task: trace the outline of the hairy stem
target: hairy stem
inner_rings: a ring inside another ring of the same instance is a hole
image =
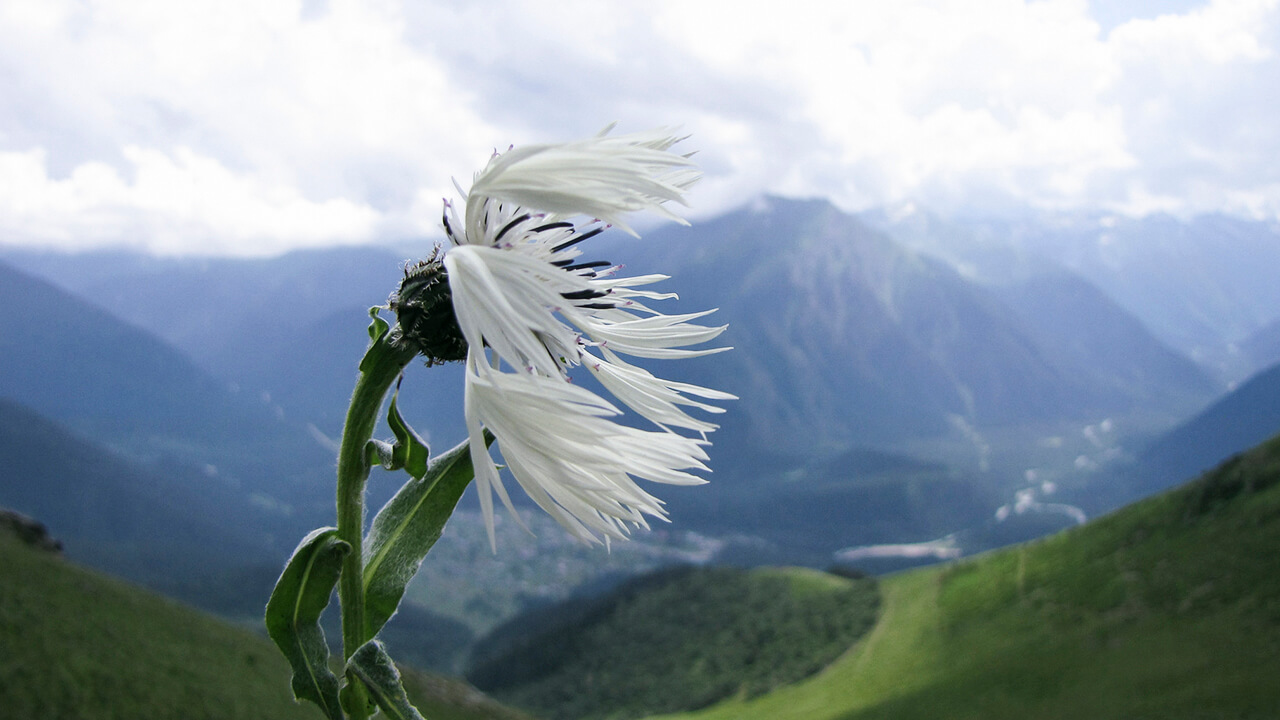
[[[386,394],[404,368],[416,355],[415,351],[393,345],[384,336],[374,341],[360,365],[360,376],[355,387],[346,417],[338,461],[337,482],[337,536],[352,547],[344,561],[339,584],[339,597],[342,615],[344,662],[368,640],[363,585],[363,563],[364,495],[370,467],[366,452],[366,446],[375,429]],[[350,689],[353,701],[350,710],[353,720],[365,720],[365,695],[363,686],[353,681]]]

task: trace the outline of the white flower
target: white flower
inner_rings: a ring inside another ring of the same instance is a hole
[[[520,522],[484,440],[484,428],[493,433],[509,471],[529,496],[576,537],[585,541],[625,537],[632,526],[647,527],[646,516],[666,518],[661,501],[644,491],[633,478],[684,486],[706,482],[689,471],[706,471],[706,434],[717,426],[688,414],[687,407],[717,414],[723,410],[704,401],[734,399],[733,395],[689,384],[663,380],[619,357],[680,358],[717,352],[728,348],[689,349],[716,338],[725,328],[691,323],[706,314],[665,315],[643,304],[676,296],[643,289],[667,276],[615,277],[618,268],[606,262],[580,262],[581,243],[612,225],[635,235],[622,221],[627,212],[650,209],[684,222],[662,206],[667,201],[683,203],[683,192],[700,177],[689,157],[669,151],[680,138],[658,131],[512,149],[494,156],[473,181],[461,219],[451,203],[445,201],[444,226],[450,243],[443,257],[457,323],[467,343],[465,413],[478,490],[491,544],[495,546],[492,492],[496,494]],[[569,369],[583,364],[617,400],[658,427],[642,430],[618,422],[620,408],[569,380]]]

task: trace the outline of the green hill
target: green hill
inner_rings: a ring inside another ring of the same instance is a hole
[[[875,580],[846,578],[804,568],[768,568],[756,569],[679,567],[636,578],[603,595],[562,604],[521,616],[501,627],[474,648],[468,679],[503,701],[558,718],[630,718],[653,712],[702,707],[731,695],[755,696],[815,673],[840,654],[874,624],[879,600]]]
[[[25,546],[9,533],[0,532],[0,717],[66,720],[213,720],[249,718],[314,719],[322,716],[314,707],[295,704],[290,693],[288,665],[268,640],[134,587],[69,564],[57,556]],[[464,683],[407,671],[405,683],[418,706],[430,720],[530,720],[528,716],[503,708]]]
[[[938,718],[1270,718],[1280,716],[1280,580],[1276,558],[1280,542],[1280,437],[1178,489],[1124,509],[1085,526],[1043,540],[940,567],[884,578],[882,617],[873,631],[818,676],[755,699],[732,699],[700,713],[667,716],[668,720],[837,720]]]

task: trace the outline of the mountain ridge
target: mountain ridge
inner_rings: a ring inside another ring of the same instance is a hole
[[[1068,271],[1088,281],[1136,318],[1161,341],[1229,383],[1238,381],[1279,360],[1280,356],[1254,359],[1240,356],[1237,346],[1266,324],[1280,320],[1280,289],[1268,269],[1280,263],[1280,224],[1210,213],[1182,220],[1159,212],[1139,218],[1094,211],[1066,212],[1030,212],[1021,217],[944,219],[914,205],[897,208],[879,208],[859,215],[911,247],[944,258],[987,284],[997,284],[1041,274]]]
[[[6,372],[0,374],[0,395],[22,404],[88,438],[104,444],[142,464],[157,467],[193,468],[208,475],[211,483],[238,487],[244,496],[257,495],[260,507],[277,506],[282,518],[328,511],[327,499],[315,494],[314,479],[331,475],[332,455],[298,424],[287,423],[264,398],[250,397],[200,368],[195,362],[145,329],[117,318],[102,308],[0,262],[0,360]]]
[[[1172,415],[1208,400],[1217,389],[1201,373],[1149,336],[1142,338],[1144,354],[1126,358],[1132,365],[1152,362],[1179,366],[1177,371],[1158,374],[1173,387],[1165,398],[1153,393],[1150,385],[1133,390],[1121,376],[1101,377],[1099,355],[1108,343],[1088,336],[1095,326],[1077,327],[1075,339],[1089,338],[1093,354],[1072,353],[1027,321],[1000,294],[969,280],[941,260],[909,250],[889,236],[823,202],[770,199],[688,230],[671,228],[654,234],[645,267],[672,268],[684,309],[721,305],[720,320],[730,324],[724,341],[738,348],[721,359],[726,367],[717,373],[733,379],[758,377],[771,361],[777,389],[753,383],[730,389],[744,399],[734,409],[752,419],[755,441],[775,437],[794,438],[800,447],[813,447],[814,434],[833,450],[950,432],[958,419],[980,428],[1053,418],[1105,416],[1138,402],[1167,405]],[[1116,306],[1096,301],[1091,307],[1113,319],[1109,325],[1141,334],[1143,326]],[[608,251],[639,253],[615,241]],[[786,378],[805,379],[804,387],[785,386]],[[708,381],[714,373],[703,371],[695,379]]]

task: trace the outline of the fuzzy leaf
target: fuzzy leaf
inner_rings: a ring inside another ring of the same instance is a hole
[[[474,474],[466,441],[432,460],[422,476],[405,484],[374,518],[365,549],[363,581],[366,595],[367,636],[373,637],[395,612],[407,585],[442,532],[457,503]]]
[[[404,468],[414,479],[422,478],[426,474],[428,466],[429,449],[417,432],[402,419],[397,406],[398,392],[392,396],[387,417],[388,423],[396,439],[393,449],[393,465]]]
[[[400,466],[395,464],[395,446],[391,443],[375,439],[370,439],[366,446],[366,460],[370,467],[374,465],[379,465],[388,471],[400,469]]]
[[[360,647],[348,661],[347,672],[354,675],[364,684],[370,697],[389,719],[396,720],[425,720],[410,702],[403,687],[400,674],[384,647],[378,640],[371,640]]]
[[[381,308],[372,306],[369,311],[371,322],[367,329],[371,340],[370,344],[360,362],[359,368],[362,372],[377,365],[382,355],[395,352],[390,340],[389,333],[390,326],[378,313]]]
[[[320,528],[307,535],[297,547],[278,580],[266,607],[265,623],[269,634],[294,669],[291,683],[295,698],[316,703],[331,720],[343,720],[344,716],[339,703],[339,680],[328,666],[329,652],[319,620],[330,599],[340,574],[343,560],[351,548],[349,544],[339,539],[335,528]]]
[[[371,341],[375,343],[381,339],[388,331],[390,327],[388,322],[379,316],[382,308],[376,306],[369,309],[369,314],[371,318],[371,322],[368,331]]]

